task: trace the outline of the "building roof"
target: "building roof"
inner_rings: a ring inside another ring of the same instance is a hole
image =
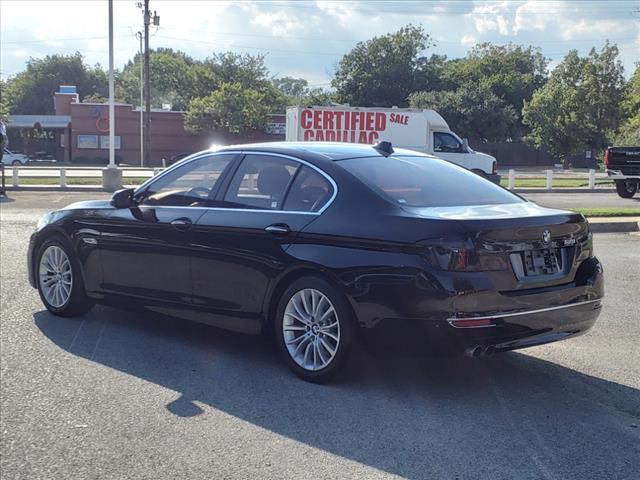
[[[67,128],[71,120],[71,116],[67,115],[10,115],[9,119],[7,122],[7,128],[34,128],[37,123],[42,128]]]

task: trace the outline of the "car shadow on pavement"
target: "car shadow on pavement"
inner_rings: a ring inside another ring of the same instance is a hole
[[[362,351],[355,352],[344,375],[336,384],[314,385],[295,378],[279,360],[268,339],[241,335],[190,322],[144,313],[125,312],[98,306],[94,311],[80,319],[57,318],[45,311],[34,314],[35,324],[56,345],[72,354],[178,392],[177,399],[166,406],[168,415],[191,417],[207,413],[197,403],[203,404],[288,438],[405,478],[445,478],[468,477],[470,464],[478,471],[474,478],[513,478],[514,472],[528,472],[517,478],[630,478],[636,475],[640,464],[640,390],[594,377],[521,353],[508,353],[485,359],[393,357],[378,358]]]

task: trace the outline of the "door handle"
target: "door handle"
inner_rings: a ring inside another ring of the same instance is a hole
[[[170,222],[171,225],[176,229],[181,231],[185,231],[191,228],[192,224],[191,220],[187,218],[179,218]]]
[[[290,233],[290,227],[286,224],[279,223],[277,224],[273,224],[266,227],[265,230],[266,231],[274,235],[278,235],[282,236],[286,235]]]

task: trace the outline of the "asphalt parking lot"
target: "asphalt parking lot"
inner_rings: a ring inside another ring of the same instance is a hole
[[[572,340],[483,359],[374,356],[358,350],[340,382],[324,386],[308,384],[294,378],[277,359],[270,343],[262,338],[244,336],[157,315],[98,307],[80,319],[61,319],[48,314],[27,282],[25,259],[28,237],[41,213],[80,199],[103,197],[107,195],[16,192],[0,204],[0,387],[1,478],[5,479],[172,478],[209,479],[283,478],[540,479],[636,479],[640,468],[640,240],[639,234],[595,234],[596,253],[604,263],[607,294],[599,321],[590,333]]]

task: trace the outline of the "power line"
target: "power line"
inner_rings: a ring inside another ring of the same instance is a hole
[[[335,52],[321,52],[297,50],[274,49],[265,47],[242,45],[235,45],[237,44],[230,45],[226,43],[205,41],[201,40],[178,37],[167,36],[161,35],[157,35],[157,38],[189,42],[194,43],[198,43],[221,46],[228,48],[236,48],[260,50],[270,52],[293,53],[297,53],[309,55],[315,55],[334,56],[343,55],[344,52],[337,53]]]

